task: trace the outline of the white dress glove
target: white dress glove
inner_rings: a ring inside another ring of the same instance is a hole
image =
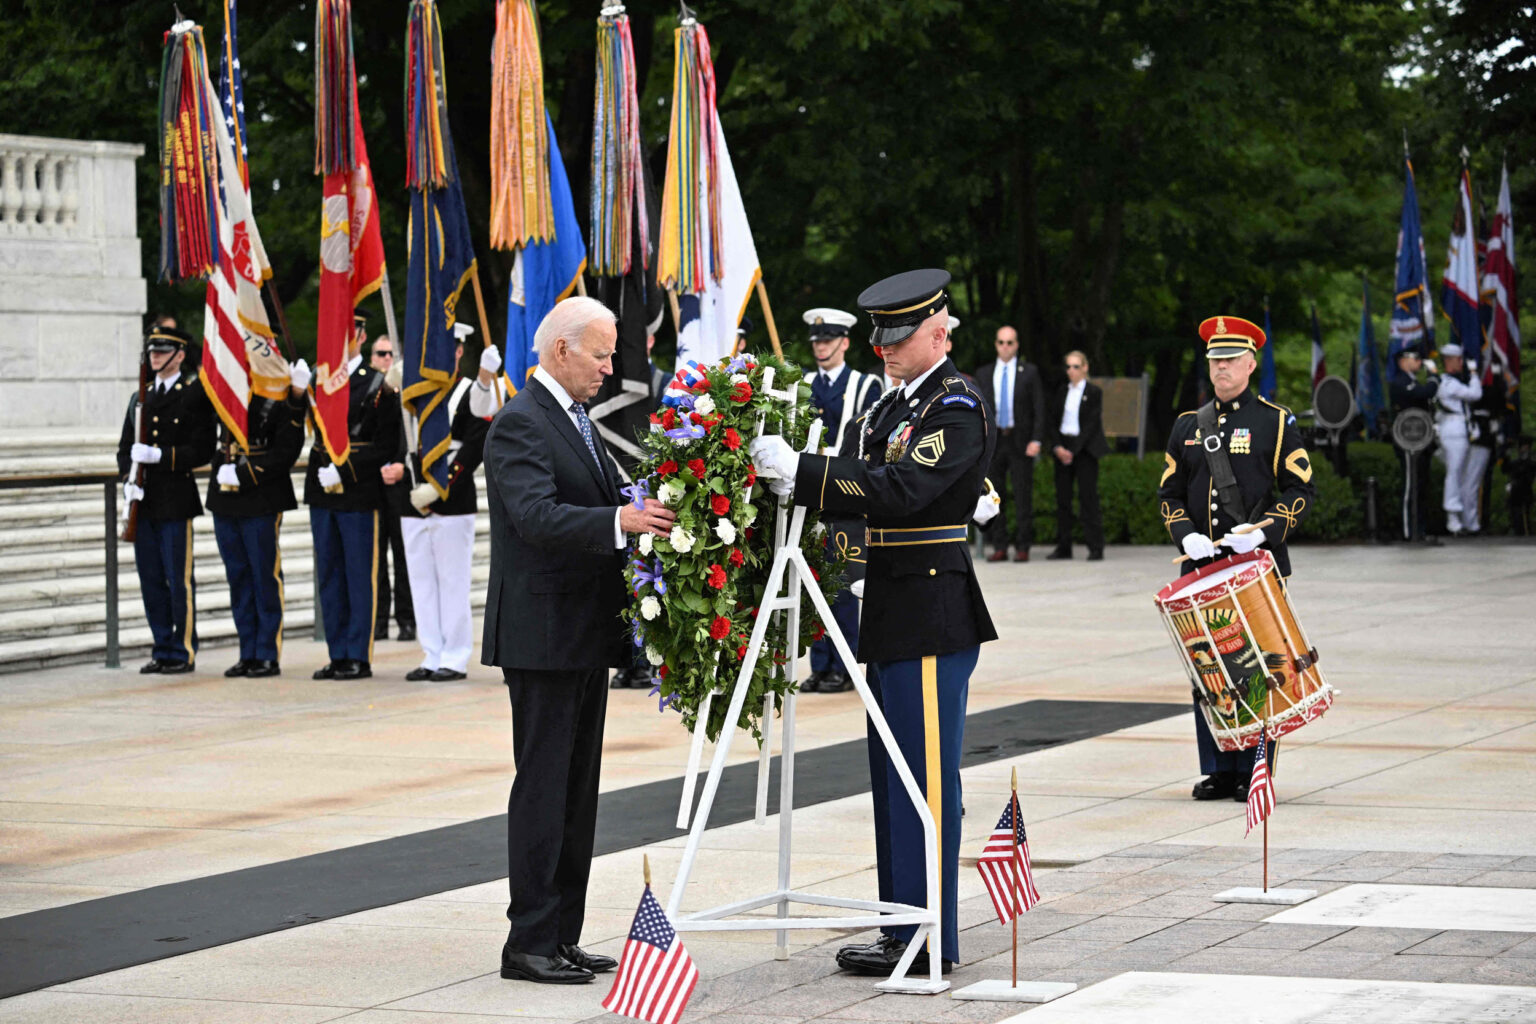
[[[1426,358],[1421,362],[1428,374],[1433,375],[1439,373],[1437,365],[1433,359]]]
[[[1256,529],[1243,533],[1229,532],[1220,541],[1221,545],[1239,554],[1246,554],[1259,547],[1265,541],[1265,535],[1263,529]]]
[[[864,595],[865,579],[860,579],[851,583],[850,588],[850,592],[857,598],[862,599]]]
[[[302,358],[290,366],[290,380],[292,388],[301,391],[307,389],[313,377],[312,373],[306,361]]]
[[[130,503],[141,500],[144,496],[144,492],[142,488],[130,482],[124,482],[123,491],[125,502]]]
[[[1001,503],[994,490],[989,487],[988,491],[979,497],[973,518],[978,525],[985,525],[999,514]]]
[[[424,511],[439,498],[436,490],[431,483],[423,482],[411,490],[410,495],[411,504],[419,511]]]
[[[776,478],[770,479],[765,478],[767,482],[770,492],[779,497],[790,497],[794,494],[795,485],[793,479],[780,479]]]
[[[1216,556],[1216,547],[1208,536],[1198,533],[1193,533],[1185,537],[1181,545],[1183,550],[1188,557],[1195,560],[1203,560],[1212,558]]]
[[[226,463],[221,465],[217,473],[217,483],[222,486],[231,487],[238,487],[240,482],[238,476],[236,466],[232,463]]]
[[[487,345],[483,350],[479,360],[479,369],[494,375],[498,372],[502,365],[502,359],[496,346]]]
[[[341,483],[341,477],[337,468],[333,465],[328,464],[320,468],[317,475],[319,483],[325,488],[338,487]]]
[[[749,450],[758,473],[762,477],[793,482],[798,466],[799,455],[780,435],[766,435],[753,439]],[[775,489],[775,493],[781,493]]]
[[[159,463],[162,458],[162,450],[158,447],[136,442],[131,447],[131,460],[144,465],[151,465]]]

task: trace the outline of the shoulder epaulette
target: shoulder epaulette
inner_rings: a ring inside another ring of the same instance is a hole
[[[1289,408],[1258,395],[1257,400],[1262,403],[1287,414],[1288,416],[1293,414]]]

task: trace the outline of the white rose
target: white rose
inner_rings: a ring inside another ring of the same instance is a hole
[[[664,656],[652,646],[647,645],[645,649],[645,656],[648,662],[653,666],[661,666],[664,662]]]
[[[693,410],[702,416],[708,415],[715,411],[716,406],[710,395],[705,394],[696,399]]]
[[[688,553],[694,547],[695,539],[692,535],[683,530],[681,526],[674,526],[669,536],[670,543],[676,552],[682,554]]]
[[[729,519],[721,518],[718,521],[714,531],[725,544],[734,544],[737,536],[736,529]]]
[[[661,485],[658,491],[658,498],[665,505],[670,507],[675,505],[684,495],[685,489],[682,485],[674,481],[667,481]]]
[[[656,597],[648,595],[641,600],[640,609],[642,617],[646,620],[655,620],[660,614],[661,610],[661,606],[659,601]]]
[[[654,545],[653,535],[649,533],[645,533],[640,535],[638,543],[638,547],[641,554],[646,555],[652,554]]]
[[[738,373],[730,376],[730,383],[734,385],[742,383],[749,383],[749,376],[743,373]]]

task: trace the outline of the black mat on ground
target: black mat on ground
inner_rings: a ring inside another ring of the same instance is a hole
[[[0,919],[0,998],[198,950],[501,878],[506,875],[506,820],[501,815],[342,849]],[[1189,712],[1182,704],[1036,700],[968,715],[964,764],[969,767]],[[675,820],[682,781],[675,778],[603,793],[600,803],[595,852],[600,855],[676,837]],[[796,758],[795,805],[800,808],[868,791],[866,743],[861,739],[800,752]],[[756,763],[734,765],[725,770],[709,826],[743,822],[755,813]],[[774,757],[772,802],[776,800],[779,759]],[[991,816],[998,809],[981,806],[976,812]]]

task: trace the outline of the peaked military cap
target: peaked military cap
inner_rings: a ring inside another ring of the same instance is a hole
[[[961,325],[960,319],[952,315],[948,316],[947,329],[952,332]]]
[[[367,312],[361,307],[355,307],[354,312],[354,325],[355,329],[361,329],[366,327],[369,317]]]
[[[849,336],[851,328],[857,324],[857,318],[852,314],[836,309],[824,307],[818,307],[805,312],[802,318],[809,328],[808,334],[811,341],[826,340]]]
[[[858,297],[857,305],[871,316],[875,329],[869,342],[876,347],[893,346],[909,338],[923,321],[947,308],[948,298],[946,289],[952,275],[941,269],[921,269],[894,275],[866,288]]]
[[[467,337],[476,332],[473,326],[461,321],[456,321],[453,325],[452,329],[457,343],[463,343]]]
[[[1199,334],[1206,347],[1207,359],[1221,359],[1232,358],[1245,353],[1255,353],[1264,346],[1267,338],[1263,329],[1248,320],[1232,316],[1222,315],[1208,318],[1199,325]]]
[[[187,332],[175,327],[165,326],[155,326],[148,331],[145,338],[145,347],[149,352],[163,353],[186,350],[193,341],[192,336]]]

